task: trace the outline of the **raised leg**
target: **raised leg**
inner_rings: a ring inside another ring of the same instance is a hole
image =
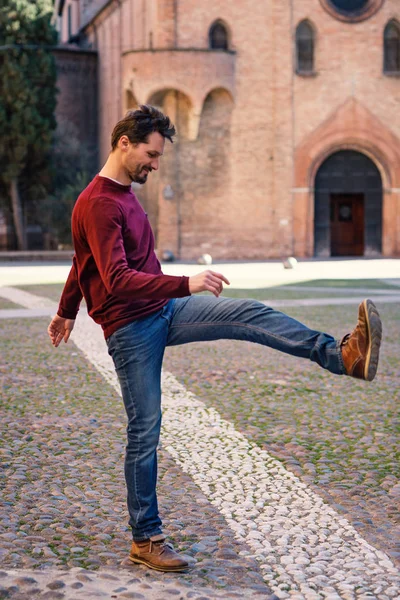
[[[291,355],[310,359],[333,373],[345,374],[340,348],[340,342],[328,334],[313,330],[298,321],[255,300],[247,299],[216,298],[212,296],[192,296],[175,300],[167,341],[167,345],[175,345],[198,341],[207,341],[221,339],[231,339],[244,340],[261,344]]]

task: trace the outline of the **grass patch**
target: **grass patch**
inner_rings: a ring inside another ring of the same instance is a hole
[[[315,279],[317,280],[312,280],[297,282],[293,285],[304,287],[324,287],[331,288],[329,287],[344,288],[357,288],[380,289],[385,289],[398,290],[400,294],[400,287],[386,282],[379,279]]]
[[[0,310],[9,309],[17,309],[22,308],[22,306],[14,303],[6,299],[0,297]]]
[[[250,298],[256,300],[263,301],[288,300],[318,298],[324,298],[331,297],[332,293],[327,288],[327,291],[301,291],[288,289],[279,287],[244,289],[235,288],[231,289],[226,287],[223,291],[223,296],[233,298]]]

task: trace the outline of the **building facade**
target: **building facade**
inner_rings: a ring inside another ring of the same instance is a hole
[[[147,102],[162,108],[178,127],[176,143],[167,146],[160,170],[137,192],[151,219],[159,251],[170,250],[177,258],[194,259],[205,252],[218,259],[263,259],[294,255],[298,257],[359,256],[399,256],[400,250],[400,6],[398,0],[214,0],[66,0],[56,5],[62,42],[98,52],[98,110],[100,159],[104,162],[110,149],[110,134],[115,123],[130,109]]]

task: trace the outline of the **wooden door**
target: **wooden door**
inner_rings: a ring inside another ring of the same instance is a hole
[[[330,202],[331,240],[331,256],[362,256],[364,253],[364,194],[331,194]]]

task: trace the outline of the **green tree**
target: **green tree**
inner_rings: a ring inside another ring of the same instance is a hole
[[[57,34],[51,23],[52,7],[52,0],[0,0],[0,190],[5,190],[6,200],[11,206],[19,250],[27,248],[24,223],[24,203],[29,202],[29,189],[41,187],[46,179],[47,158],[52,142],[52,134],[56,126],[54,113],[56,105],[56,71],[54,58],[51,49],[57,42]],[[21,188],[25,191],[23,200],[20,193]]]

